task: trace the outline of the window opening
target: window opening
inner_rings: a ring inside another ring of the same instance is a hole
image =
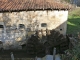
[[[46,23],[42,23],[41,26],[42,27],[47,27],[47,24]]]
[[[25,25],[23,24],[19,24],[19,28],[25,28]]]

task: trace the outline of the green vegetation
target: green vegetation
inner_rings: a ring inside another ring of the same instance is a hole
[[[72,58],[72,60],[80,60],[80,41],[77,45],[76,43],[76,47],[75,45],[74,49],[71,50],[71,54],[73,55]]]
[[[73,10],[69,12],[68,24],[67,22],[68,26],[67,24],[68,27],[67,30],[67,34],[75,34],[76,35],[79,31],[80,33],[80,8],[77,8]]]
[[[68,23],[67,34],[72,34],[77,35],[78,32],[80,32],[80,8],[76,8],[70,11],[69,12],[68,22],[67,25]],[[71,58],[70,55],[68,60],[80,60],[80,39],[75,39],[78,41],[76,45],[77,46],[73,46],[75,47],[71,50],[68,51],[71,53]]]
[[[62,0],[60,1],[70,2],[70,0]]]

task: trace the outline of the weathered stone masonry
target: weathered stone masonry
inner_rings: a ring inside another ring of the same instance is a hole
[[[13,27],[16,25],[17,28],[19,28],[19,24],[24,24],[27,31],[27,28],[31,28],[32,31],[37,30],[35,29],[41,30],[41,29],[45,30],[46,28],[51,29],[49,30],[55,29],[59,31],[63,34],[66,34],[67,20],[68,15],[68,11],[63,10],[57,11],[59,10],[55,10],[51,11],[28,11],[16,12],[12,12],[0,13],[0,21],[3,21],[5,23],[6,27],[7,25],[11,25]],[[43,27],[45,26],[41,26],[41,24],[46,24],[47,26]]]

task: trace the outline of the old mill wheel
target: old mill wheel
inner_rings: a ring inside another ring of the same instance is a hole
[[[43,44],[39,42],[39,40],[37,36],[33,35],[28,39],[27,46],[27,54],[31,56],[31,55],[36,56],[37,56],[41,57],[45,55],[45,48]]]
[[[50,30],[46,29],[46,35],[45,37],[42,30],[42,39],[41,39],[47,51],[46,54],[52,54],[53,52],[53,50],[54,46],[57,50],[57,53],[61,53],[59,54],[64,53],[65,50],[69,49],[69,40],[65,37],[67,36],[65,36],[58,31],[54,30]]]
[[[29,55],[40,56],[40,57],[45,55],[46,54],[52,54],[53,52],[53,51],[54,46],[57,50],[57,53],[61,53],[59,54],[64,53],[65,50],[69,49],[69,40],[65,38],[67,37],[65,36],[58,31],[52,30],[48,30],[47,28],[44,32],[43,30],[39,31],[38,31],[28,39],[27,45],[26,49],[27,47],[27,54]],[[43,33],[45,32],[46,34]],[[40,33],[40,34],[39,35],[39,33]]]

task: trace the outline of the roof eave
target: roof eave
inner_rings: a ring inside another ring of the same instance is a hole
[[[48,8],[46,9],[26,9],[14,10],[0,10],[0,13],[9,12],[15,12],[28,11],[48,11],[52,10],[50,11],[59,10],[60,11],[61,10],[65,10],[63,11],[68,10],[70,10],[70,8],[65,8],[67,9],[63,8],[62,9],[54,8],[56,9]]]

